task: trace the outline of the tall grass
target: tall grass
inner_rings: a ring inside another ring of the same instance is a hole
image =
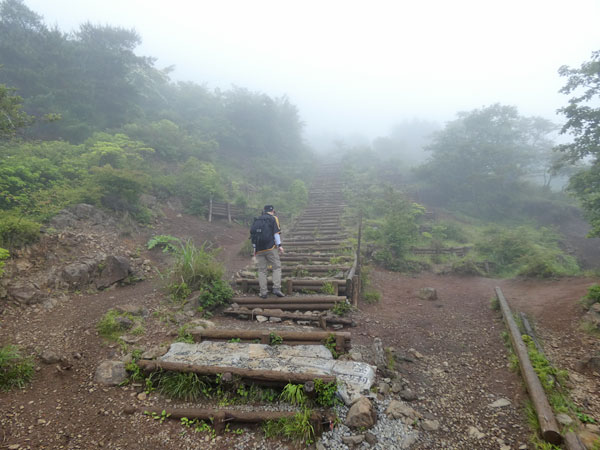
[[[175,300],[185,300],[192,292],[200,291],[200,306],[204,309],[209,310],[225,302],[233,296],[233,291],[226,282],[222,280],[224,273],[223,265],[216,258],[219,251],[207,249],[207,244],[203,243],[200,247],[196,247],[190,239],[180,245],[175,254],[175,261],[168,273],[167,287],[171,296]]]
[[[22,389],[32,379],[34,372],[34,365],[31,359],[21,355],[18,347],[13,345],[7,345],[0,348],[0,389],[6,391],[16,387]]]

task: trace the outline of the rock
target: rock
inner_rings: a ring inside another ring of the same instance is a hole
[[[277,323],[282,322],[282,319],[278,317],[271,317],[270,316],[269,321],[273,323]]]
[[[587,450],[588,449],[598,448],[597,447],[600,442],[600,435],[593,433],[588,430],[583,430],[578,432],[577,431],[577,435]]]
[[[166,354],[169,349],[169,345],[167,344],[163,344],[159,346],[155,346],[145,351],[141,356],[142,359],[155,359]]]
[[[98,383],[110,386],[117,386],[127,379],[127,374],[123,361],[116,361],[104,360],[98,367],[95,373],[94,380]]]
[[[316,450],[327,450],[327,448],[321,443],[323,442],[318,442],[316,445]]]
[[[55,364],[61,361],[62,357],[58,355],[58,354],[51,350],[46,349],[40,354],[40,358],[43,363],[48,364]]]
[[[258,315],[255,317],[258,322],[262,323],[268,321],[268,318],[262,315]]]
[[[126,305],[121,305],[114,308],[117,312],[123,313],[130,314],[134,316],[147,317],[149,316],[149,312],[147,308],[143,306],[130,304],[124,304]]]
[[[579,372],[584,372],[590,370],[600,370],[600,356],[591,356],[593,357],[588,357],[580,360],[575,363],[575,369]]]
[[[7,292],[8,297],[19,303],[29,305],[42,303],[48,296],[32,283],[28,282],[18,282],[8,286]]]
[[[351,407],[348,412],[345,423],[348,427],[357,428],[362,428],[360,427],[368,428],[372,427],[376,421],[376,414],[373,405],[369,399],[365,397],[360,397]]]
[[[382,382],[378,384],[378,392],[382,394],[383,395],[388,395],[390,391],[390,385],[384,382]]]
[[[138,400],[143,401],[145,401],[146,400],[148,396],[146,392],[142,392],[137,395]]]
[[[252,309],[252,314],[256,315],[259,314],[263,313],[263,309],[261,308],[256,308]]]
[[[105,289],[113,284],[126,278],[130,274],[131,270],[130,264],[127,257],[110,255],[106,257],[104,261],[99,265],[100,271],[100,276],[96,283],[96,289]]]
[[[386,360],[382,342],[380,338],[376,337],[373,343],[373,350],[375,357],[375,363],[378,368],[387,367],[387,362]]]
[[[116,324],[120,330],[127,330],[132,328],[134,324],[133,320],[132,320],[125,316],[118,316],[114,318]]]
[[[468,430],[468,435],[473,438],[478,439],[478,440],[483,438],[484,436],[485,438],[485,434],[479,431],[476,427],[472,426],[470,426]]]
[[[342,438],[342,442],[350,447],[355,446],[360,444],[365,440],[365,436],[362,434],[358,434],[360,435],[344,436]]]
[[[361,353],[355,350],[350,350],[348,354],[349,358],[352,360],[362,362],[363,358]]]
[[[400,381],[395,381],[392,383],[391,390],[392,392],[396,394],[402,391],[404,386],[403,387],[403,383]]]
[[[189,322],[189,324],[194,328],[199,329],[197,328],[206,329],[212,329],[216,328],[216,324],[213,322],[209,320],[205,319],[195,319]]]
[[[415,432],[409,434],[403,438],[400,444],[400,448],[403,449],[408,449],[412,446],[417,443],[419,435],[419,434]]]
[[[587,429],[587,430],[597,434],[600,434],[600,426],[599,426],[596,424],[586,423],[585,425],[585,429]]]
[[[421,426],[423,430],[431,432],[432,431],[436,431],[438,430],[440,426],[439,421],[435,420],[426,420],[422,422]]]
[[[65,266],[61,274],[61,279],[65,282],[72,288],[80,288],[89,285],[98,268],[100,261],[99,259],[91,258],[85,258],[77,262]]]
[[[420,299],[425,300],[434,301],[438,299],[437,292],[435,288],[426,287],[419,290],[417,295]]]
[[[399,396],[400,394],[401,399],[410,402],[414,401],[418,399],[418,395],[414,392],[409,389],[405,389],[405,390],[400,391]]]
[[[569,426],[570,425],[574,422],[572,418],[568,415],[564,413],[560,413],[556,415],[556,419],[558,423],[565,426]]]
[[[488,405],[489,407],[494,408],[500,408],[504,407],[512,405],[511,404],[511,403],[508,399],[504,398],[501,398],[491,404]]]
[[[365,438],[366,442],[372,446],[376,444],[378,442],[378,438],[377,437],[374,433],[370,432],[366,432],[364,436],[365,436]]]
[[[414,420],[418,419],[421,417],[419,413],[409,406],[401,402],[396,400],[392,400],[389,405],[385,412],[388,415],[395,419],[399,419],[405,417]]]

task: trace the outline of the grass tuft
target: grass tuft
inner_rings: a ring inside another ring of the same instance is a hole
[[[32,359],[27,357],[23,357],[20,352],[18,347],[13,345],[7,345],[0,348],[0,389],[6,391],[16,387],[22,389],[31,381],[34,373],[34,365]]]

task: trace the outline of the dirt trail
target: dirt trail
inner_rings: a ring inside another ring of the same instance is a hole
[[[439,431],[421,432],[419,440],[412,448],[429,449],[526,448],[529,434],[523,410],[525,394],[519,377],[507,367],[507,354],[500,334],[504,330],[499,314],[489,308],[494,286],[501,286],[512,307],[530,315],[553,361],[559,366],[572,370],[580,357],[599,350],[598,343],[577,329],[583,312],[576,302],[596,279],[578,278],[549,281],[510,281],[425,274],[413,277],[375,269],[372,274],[373,285],[383,293],[380,303],[374,305],[362,304],[356,316],[359,326],[353,330],[353,344],[367,352],[371,348],[373,337],[380,337],[385,345],[395,347],[400,374],[419,398],[410,405],[423,414],[441,422]],[[101,387],[92,381],[99,362],[121,355],[121,349],[115,344],[107,344],[96,333],[96,323],[109,308],[124,304],[144,305],[150,311],[143,340],[149,346],[169,341],[184,318],[167,314],[159,277],[155,275],[140,283],[91,294],[70,294],[49,311],[39,307],[7,307],[0,317],[0,344],[15,343],[36,354],[47,348],[66,357],[66,363],[46,364],[36,361],[37,370],[32,384],[24,390],[0,394],[0,448],[43,449],[87,449],[288,448],[289,444],[265,440],[260,433],[247,432],[240,436],[228,434],[213,441],[208,435],[188,433],[175,421],[160,423],[146,416],[122,414],[125,407],[160,407],[166,402],[152,393],[147,399],[132,387]],[[166,207],[164,216],[153,230],[133,237],[127,245],[143,247],[150,235],[165,234],[192,239],[198,244],[208,240],[224,248],[221,255],[230,275],[245,266],[249,258],[237,254],[248,233],[246,227],[219,222],[209,223]],[[573,387],[576,400],[591,416],[600,417],[597,375],[574,373]],[[151,260],[157,268],[165,267],[165,256],[159,251],[142,251],[142,257]],[[423,286],[437,288],[439,299],[435,301],[422,300],[416,295]],[[488,406],[500,398],[507,398],[512,405],[494,410]],[[214,322],[232,324],[232,320],[215,317]],[[470,427],[484,435],[477,438]]]

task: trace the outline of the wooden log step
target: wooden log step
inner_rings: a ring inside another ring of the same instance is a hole
[[[261,302],[245,304],[242,306],[249,308],[250,310],[255,308],[270,309],[278,309],[284,311],[326,311],[332,309],[335,305],[335,303],[310,303],[306,304],[294,303],[269,302],[265,300]]]
[[[280,257],[281,262],[329,262],[332,257],[337,257],[337,255],[327,256],[287,256],[285,255]],[[340,255],[341,257],[345,257],[347,255]]]
[[[341,271],[345,272],[350,270],[351,266],[347,265],[297,265],[293,267],[281,267],[284,272],[288,271],[290,272],[297,271],[301,271],[305,270],[311,272],[320,272]]]
[[[185,418],[192,420],[196,419],[207,421],[212,421],[216,435],[221,435],[225,432],[227,424],[231,422],[244,423],[257,423],[269,421],[275,421],[285,418],[292,418],[298,413],[294,411],[245,411],[219,408],[213,409],[185,408],[134,408],[126,408],[124,412],[130,414],[137,412],[164,417],[169,419],[178,420]],[[310,422],[317,436],[323,431],[329,428],[331,424],[336,420],[333,414],[320,411],[312,411],[310,417]]]
[[[270,299],[272,299],[272,303],[279,305],[294,303],[302,304],[327,303],[334,303],[341,300],[339,296],[327,295],[308,295],[304,296],[296,296],[280,298],[278,297],[268,297],[267,299],[263,299],[257,296],[240,296],[234,297],[229,301],[232,303],[237,303],[238,305],[242,305],[258,303],[271,303]]]
[[[200,342],[203,340],[221,340],[228,341],[232,339],[240,339],[243,341],[254,341],[258,339],[264,344],[269,344],[271,333],[274,333],[283,340],[283,344],[288,345],[299,345],[320,344],[334,336],[336,343],[336,350],[340,352],[345,352],[351,348],[351,333],[347,332],[300,332],[276,330],[250,330],[228,329],[204,329],[206,330],[193,331],[191,334],[195,341]],[[341,343],[338,348],[337,342]]]
[[[137,360],[137,364],[143,372],[153,372],[161,370],[188,373],[195,373],[201,375],[216,375],[228,373],[241,377],[241,378],[255,381],[276,382],[285,384],[290,383],[298,384],[319,379],[326,383],[332,382],[336,382],[336,377],[331,375],[289,372],[266,370],[246,369],[228,366],[206,366],[177,362],[172,362],[153,360],[142,360]]]
[[[295,286],[321,286],[326,283],[344,285],[347,281],[344,279],[323,278],[317,279],[297,279],[295,278],[291,280]],[[247,282],[249,286],[258,286],[259,284],[258,279],[236,279],[236,283],[240,284],[243,282]],[[272,283],[269,279],[268,284],[272,285]],[[286,279],[282,284],[285,284]]]
[[[320,316],[302,314],[290,312],[273,312],[264,310],[261,315],[268,317],[273,317],[280,318],[283,320],[295,320],[317,322],[332,324],[338,324],[350,326],[356,326],[355,322],[351,319],[332,315],[318,315]],[[252,315],[252,310],[245,308],[240,308],[236,309],[227,309],[222,312],[226,315],[235,316],[245,316],[249,319]]]

